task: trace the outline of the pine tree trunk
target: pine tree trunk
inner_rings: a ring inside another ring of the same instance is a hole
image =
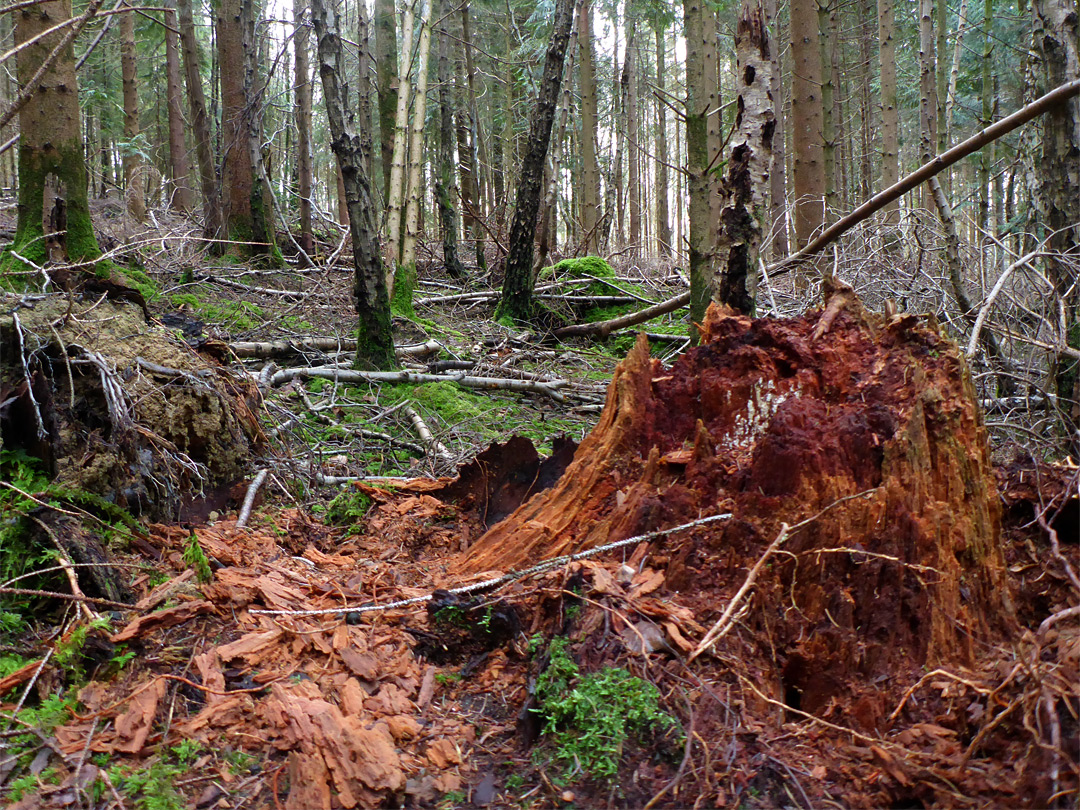
[[[1036,195],[1039,220],[1049,234],[1048,246],[1052,254],[1046,258],[1047,273],[1060,297],[1064,311],[1065,334],[1060,337],[1071,348],[1080,350],[1080,291],[1075,268],[1080,259],[1080,105],[1080,98],[1075,97],[1050,111],[1044,117],[1039,182]],[[1033,30],[1036,47],[1043,63],[1045,91],[1080,78],[1080,28],[1075,0],[1032,0]],[[1069,452],[1080,455],[1080,365],[1075,358],[1059,355],[1053,369],[1060,410],[1068,413],[1068,432]]]
[[[776,123],[772,145],[772,165],[770,171],[770,205],[772,254],[777,260],[788,255],[788,233],[785,158],[786,154],[784,100],[784,86],[782,80],[783,49],[776,46],[780,41],[776,0],[767,0],[766,11],[769,22],[775,25],[776,35],[772,37],[771,91],[773,102],[773,112]]]
[[[134,12],[129,10],[121,14],[121,57],[124,115],[124,133],[127,145],[124,151],[123,162],[124,185],[127,210],[136,221],[143,222],[146,218],[146,206],[144,192],[144,177],[138,143],[140,128],[136,71],[136,61],[134,27]]]
[[[413,53],[413,36],[415,3],[424,0],[407,0],[402,20],[402,51],[400,55],[397,84],[397,105],[395,110],[393,148],[390,177],[387,193],[388,273],[387,285],[392,297],[394,271],[401,262],[401,243],[404,223],[405,175],[408,140],[408,114],[411,90],[410,76],[412,71]]]
[[[313,187],[313,174],[311,144],[312,106],[312,80],[309,53],[310,33],[303,18],[308,4],[303,0],[293,0],[293,17],[295,32],[293,40],[295,73],[294,82],[296,128],[297,134],[296,157],[299,204],[300,245],[309,256],[314,252],[314,240],[312,230],[312,213],[311,198]]]
[[[463,210],[463,224],[473,243],[475,260],[478,268],[482,271],[486,269],[483,232],[478,217],[481,204],[477,182],[476,152],[471,132],[467,101],[467,90],[462,71],[464,62],[458,60],[455,66],[455,89],[458,99],[455,125],[458,154],[458,169]]]
[[[375,34],[375,61],[377,72],[377,87],[383,198],[388,201],[393,160],[393,150],[398,91],[396,13],[394,0],[376,0],[373,15]]]
[[[882,154],[880,184],[879,191],[888,188],[899,181],[899,114],[897,98],[895,0],[877,0],[880,78]],[[899,201],[895,201],[882,209],[886,223],[899,223]]]
[[[543,172],[561,83],[565,56],[572,27],[574,0],[556,0],[551,40],[546,54],[539,91],[530,126],[530,130],[518,183],[510,234],[500,313],[516,320],[529,320],[533,314],[532,287],[533,247]]]
[[[372,182],[375,177],[373,133],[374,129],[373,106],[372,102],[373,94],[371,78],[372,72],[371,30],[366,4],[361,3],[358,10],[358,42],[359,46],[357,66],[358,70],[358,92],[359,132],[363,154],[365,172]]]
[[[816,0],[819,34],[819,43],[822,73],[821,97],[822,119],[822,154],[825,183],[825,224],[829,224],[839,210],[837,150],[837,119],[835,105],[837,89],[834,79],[833,66],[837,50],[837,29],[836,8],[834,0]]]
[[[44,75],[35,91],[19,113],[18,193],[16,234],[2,268],[27,269],[12,253],[16,253],[40,266],[47,258],[44,230],[44,198],[47,178],[52,174],[65,190],[66,234],[61,238],[68,258],[71,262],[92,261],[100,256],[89,213],[86,175],[73,48],[69,45],[63,49]],[[15,44],[19,46],[71,17],[70,0],[46,0],[16,11]],[[26,86],[52,51],[63,40],[65,31],[61,30],[42,38],[20,51],[17,56],[17,73],[20,86]]]
[[[629,233],[628,258],[635,258],[641,254],[642,244],[641,189],[639,169],[640,146],[639,141],[639,110],[636,48],[633,28],[636,23],[628,12],[626,16],[627,30],[626,53],[626,92],[625,115],[627,139],[627,194],[629,205]]]
[[[936,154],[937,140],[937,113],[935,45],[933,25],[934,0],[919,0],[919,18],[920,114],[919,147],[920,163],[926,163]],[[928,184],[923,190],[923,207],[929,209],[935,205],[931,189]]]
[[[665,101],[662,97],[666,87],[665,67],[666,53],[666,28],[659,21],[655,25],[657,85],[660,91],[656,100],[657,126],[655,143],[656,155],[656,209],[658,256],[671,256],[673,247],[669,208],[669,189],[668,166],[669,160],[667,138],[666,109]]]
[[[215,165],[212,150],[210,126],[200,69],[191,0],[176,0],[186,81],[188,104],[196,150],[202,197],[204,238],[211,240],[215,250],[219,250],[223,219]]]
[[[428,80],[428,65],[430,52],[432,0],[421,0],[421,12],[414,109],[410,130],[410,138],[408,154],[408,185],[405,224],[401,264],[414,278],[416,271],[416,254],[420,223],[421,175],[424,148],[423,135],[425,122]],[[411,307],[411,301],[406,307]]]
[[[494,208],[494,194],[490,177],[491,169],[486,141],[480,119],[477,98],[476,77],[477,71],[474,63],[473,44],[469,6],[467,2],[462,5],[461,16],[463,52],[465,63],[465,69],[468,109],[473,157],[473,180],[476,192],[474,196],[478,216],[484,216]],[[483,254],[483,241],[477,241],[477,261],[479,266],[486,267],[486,260]],[[481,227],[476,223],[477,240],[482,240]],[[486,197],[489,205],[483,204]]]
[[[795,202],[794,222],[797,245],[800,249],[808,244],[825,223],[824,198],[826,191],[826,183],[823,148],[821,84],[822,80],[821,54],[818,39],[818,21],[814,0],[793,0],[791,5],[792,97],[793,139],[794,144],[793,183]]]
[[[170,165],[173,191],[171,197],[171,205],[176,211],[190,212],[194,205],[193,194],[189,179],[190,169],[184,135],[184,123],[181,98],[182,92],[180,63],[178,49],[177,21],[175,11],[170,9],[165,12],[165,33],[168,118]]]
[[[989,127],[992,107],[992,59],[993,47],[990,35],[990,27],[993,22],[993,0],[984,0],[982,36],[983,42],[980,93],[982,100],[980,122],[982,128]],[[990,176],[995,147],[994,143],[989,143],[980,152],[977,177],[979,187],[978,227],[984,230],[988,227],[990,203],[989,194]]]
[[[352,115],[346,103],[347,94],[342,84],[343,56],[336,14],[326,6],[326,0],[311,0],[313,24],[316,32],[320,74],[334,152],[342,175],[348,207],[348,217],[353,249],[354,273],[353,291],[359,317],[356,366],[390,370],[396,367],[388,291],[382,263],[375,209],[368,177],[364,169],[362,144],[352,125]]]
[[[592,3],[588,0],[581,0],[578,9],[577,33],[579,46],[579,83],[581,102],[581,122],[580,134],[582,167],[580,185],[580,218],[584,234],[584,252],[588,255],[597,255],[599,251],[599,235],[598,231],[601,191],[600,172],[597,154],[597,137],[598,107],[592,25]]]
[[[454,102],[451,84],[449,57],[449,34],[442,16],[445,3],[441,3],[438,12],[440,22],[438,34],[437,70],[439,97],[439,140],[438,173],[435,185],[435,195],[439,211],[439,218],[442,235],[444,268],[451,278],[464,279],[467,274],[457,254],[458,216],[454,203],[454,169],[453,165],[454,135],[453,114]]]
[[[703,0],[683,0],[684,26],[686,41],[686,106],[685,113],[687,181],[689,198],[688,233],[689,270],[691,289],[690,315],[693,321],[701,323],[709,300],[714,268],[715,248],[710,210],[708,127],[707,120],[711,90],[705,78],[705,54],[708,44],[705,40],[704,17],[706,13]]]

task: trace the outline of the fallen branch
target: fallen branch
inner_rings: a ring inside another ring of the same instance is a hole
[[[676,310],[688,304],[690,300],[690,292],[686,291],[678,296],[650,307],[606,321],[594,323],[572,325],[556,329],[553,334],[558,338],[577,336],[592,336],[605,337],[614,331],[645,322],[659,316]]]
[[[257,358],[262,359],[274,357],[299,355],[306,351],[330,352],[337,351],[355,351],[357,344],[356,339],[344,339],[332,337],[312,337],[310,338],[286,339],[261,342],[237,342],[228,344],[231,351],[239,358]],[[443,347],[438,341],[430,340],[422,343],[395,347],[395,351],[398,356],[425,356],[439,352]]]
[[[434,436],[424,421],[415,409],[407,404],[403,409],[404,413],[408,416],[416,432],[425,446],[447,462],[453,463],[455,459],[452,453],[438,440]]]
[[[262,485],[267,477],[269,472],[268,468],[262,468],[258,473],[248,488],[237,520],[235,526],[238,529],[244,528],[250,516],[256,495],[259,489]]]
[[[929,161],[894,185],[874,196],[828,228],[802,249],[767,268],[768,275],[775,276],[790,272],[801,262],[817,253],[853,227],[924,182],[960,160],[1060,104],[1080,94],[1080,78],[1064,84]]]
[[[274,374],[270,382],[273,387],[297,379],[321,378],[346,383],[372,382],[377,383],[409,383],[418,384],[434,382],[454,382],[464,387],[491,390],[506,390],[530,393],[541,393],[559,402],[565,402],[565,397],[557,389],[568,384],[564,379],[547,382],[467,376],[452,376],[403,371],[366,371],[328,367],[309,367],[280,370]]]

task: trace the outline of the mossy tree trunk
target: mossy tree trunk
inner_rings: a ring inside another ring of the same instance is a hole
[[[391,323],[389,294],[383,269],[370,182],[364,166],[362,140],[355,132],[341,79],[343,72],[343,58],[337,16],[324,0],[311,0],[312,18],[316,34],[319,65],[332,140],[331,145],[338,161],[345,190],[354,257],[354,296],[359,319],[358,328],[357,366],[391,370],[396,364]]]
[[[10,251],[39,265],[47,258],[44,227],[44,194],[47,177],[52,174],[59,182],[65,205],[65,233],[59,238],[72,262],[92,261],[101,255],[93,230],[88,208],[86,167],[84,162],[73,48],[69,45],[52,64],[34,94],[20,112],[19,181],[17,231]],[[46,0],[31,7],[18,10],[15,34],[17,46],[71,17],[70,0]],[[18,79],[21,84],[27,83],[64,36],[60,31],[43,38],[19,52],[17,62]],[[5,262],[6,269],[24,269],[22,261]]]
[[[550,43],[547,52],[537,102],[533,112],[529,135],[521,170],[511,228],[500,312],[517,320],[529,320],[534,313],[532,268],[537,215],[539,210],[542,180],[561,83],[565,57],[572,26],[574,0],[557,0]]]

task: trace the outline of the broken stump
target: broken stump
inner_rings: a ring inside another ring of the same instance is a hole
[[[887,320],[851,304],[792,320],[752,319],[709,308],[700,344],[668,369],[652,358],[643,336],[615,372],[600,420],[556,486],[535,496],[478,539],[460,568],[467,571],[506,570],[724,512],[734,514],[730,520],[695,526],[655,542],[648,564],[666,562],[668,586],[696,604],[701,624],[713,623],[782,527],[815,518],[793,533],[756,579],[754,610],[743,622],[766,634],[778,652],[785,688],[799,693],[804,711],[816,711],[852,676],[875,676],[900,664],[971,660],[973,645],[1013,621],[999,539],[999,510],[985,432],[964,358],[931,319],[907,314]]]

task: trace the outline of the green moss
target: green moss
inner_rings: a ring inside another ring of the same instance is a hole
[[[247,331],[255,328],[268,319],[263,309],[256,304],[246,301],[232,301],[220,303],[204,302],[196,294],[189,292],[170,295],[168,300],[176,307],[189,307],[204,320],[220,325],[230,331]]]
[[[556,758],[570,767],[579,766],[590,776],[611,781],[616,778],[624,745],[629,738],[636,737],[644,741],[675,729],[679,723],[659,707],[660,693],[654,684],[631,675],[624,669],[606,668],[597,673],[582,674],[568,652],[569,642],[564,638],[554,638],[551,643],[549,664],[536,682],[537,708],[532,709],[544,719],[543,733],[552,735]]]
[[[326,514],[327,521],[333,525],[353,525],[362,520],[369,510],[373,503],[372,498],[367,494],[351,488],[346,488],[329,503]]]
[[[160,285],[149,276],[143,269],[131,266],[123,268],[123,274],[126,278],[129,285],[140,293],[147,304],[157,300],[161,297],[161,290]]]
[[[415,265],[398,265],[395,271],[394,277],[393,294],[391,300],[391,310],[393,314],[411,319],[415,318],[413,303],[414,294],[417,281],[417,273]]]

